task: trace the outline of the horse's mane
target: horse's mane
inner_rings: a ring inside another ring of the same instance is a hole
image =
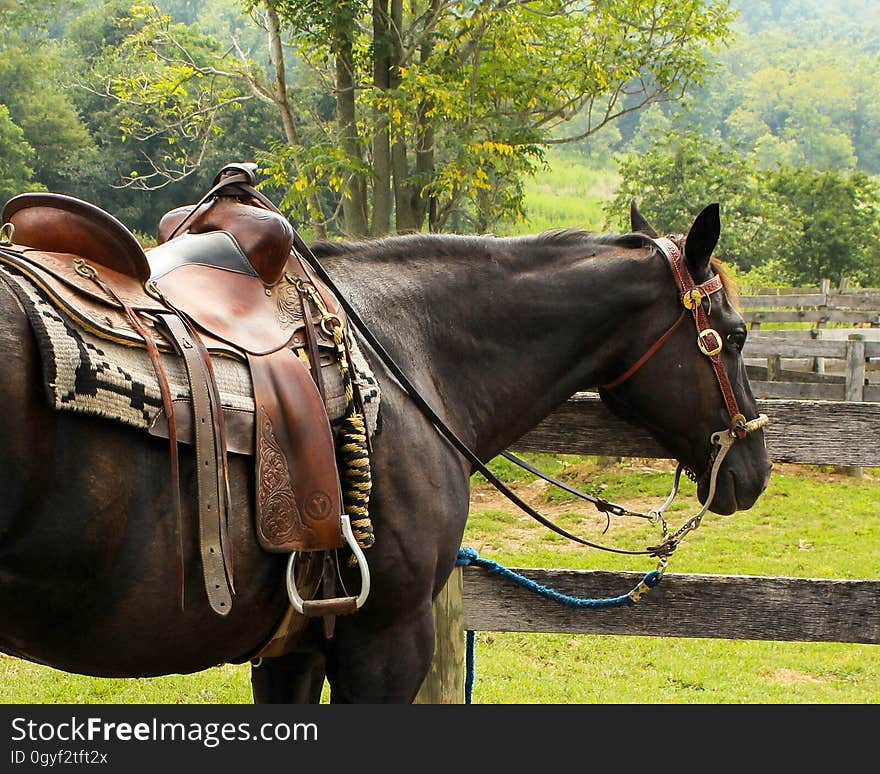
[[[647,245],[647,238],[640,234],[599,234],[574,228],[549,230],[534,235],[498,236],[492,234],[474,235],[419,233],[370,238],[356,241],[326,240],[316,242],[311,247],[317,256],[380,254],[389,261],[410,259],[419,254],[420,248],[430,248],[433,255],[461,255],[462,246],[475,249],[475,255],[483,255],[487,249],[519,246],[541,248],[547,247],[612,246],[627,248],[639,248]]]
[[[334,256],[347,256],[368,261],[379,255],[387,262],[411,260],[416,256],[427,253],[428,248],[433,256],[461,257],[462,247],[472,250],[474,255],[482,257],[493,247],[524,247],[539,250],[548,248],[603,247],[618,247],[626,249],[644,248],[650,244],[650,238],[641,233],[616,234],[598,233],[572,228],[546,230],[538,234],[500,237],[492,234],[482,235],[471,235],[424,233],[385,236],[353,241],[339,240],[323,240],[312,244],[311,248],[317,257]],[[713,257],[712,266],[720,276],[729,300],[736,305],[739,297],[738,286],[722,260]]]

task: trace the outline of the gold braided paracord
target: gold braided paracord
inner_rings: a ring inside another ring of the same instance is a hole
[[[364,549],[372,547],[375,539],[368,508],[372,484],[365,422],[362,414],[352,411],[343,419],[337,434],[337,455],[343,491],[343,501],[345,512],[349,514],[353,533],[359,546]],[[348,562],[353,564],[353,555]]]
[[[372,484],[367,439],[366,425],[363,415],[356,411],[354,396],[354,386],[344,337],[345,333],[343,320],[338,316],[330,313],[314,285],[300,279],[295,283],[301,291],[305,292],[321,315],[320,325],[327,334],[332,336],[336,351],[336,358],[343,384],[346,407],[345,414],[335,435],[336,443],[337,462],[340,473],[344,510],[349,515],[353,534],[358,545],[363,549],[372,547],[376,543],[368,508]],[[347,562],[351,567],[357,563],[353,554]]]

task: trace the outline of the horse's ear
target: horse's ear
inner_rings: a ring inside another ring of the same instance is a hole
[[[711,257],[720,237],[720,208],[716,202],[706,207],[696,218],[690,229],[685,241],[685,257],[691,274],[695,276],[702,274],[707,270]]]
[[[631,202],[630,212],[631,216],[631,230],[635,233],[642,233],[652,238],[656,238],[658,234],[651,226],[637,208],[635,198]]]

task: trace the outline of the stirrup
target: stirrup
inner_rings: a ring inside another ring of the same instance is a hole
[[[359,609],[367,599],[370,589],[370,578],[369,571],[365,557],[353,534],[349,516],[343,513],[340,519],[342,532],[347,544],[354,554],[361,574],[361,590],[358,596],[341,597],[329,599],[313,600],[303,600],[296,587],[294,572],[295,563],[297,555],[296,551],[291,552],[286,570],[286,585],[290,603],[297,612],[303,615],[311,617],[317,617],[329,614],[334,614],[338,615],[352,613]]]

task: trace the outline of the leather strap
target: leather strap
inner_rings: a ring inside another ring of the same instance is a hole
[[[253,386],[256,415],[256,482],[257,536],[261,546],[271,552],[313,551],[338,548],[344,545],[341,523],[343,506],[333,438],[323,401],[306,367],[291,349],[283,349],[263,356],[247,355]]]
[[[608,389],[614,388],[627,380],[632,376],[659,351],[683,322],[686,317],[686,311],[683,310],[675,322],[629,369],[612,381],[603,385],[603,388]]]
[[[321,397],[325,399],[325,391],[321,366],[320,355],[315,328],[312,322],[310,307],[303,290],[298,287],[297,292],[304,323],[304,328],[303,330],[306,341],[308,354],[311,365],[311,374]]]
[[[749,433],[744,429],[746,420],[739,407],[722,358],[723,343],[718,332],[711,328],[708,312],[703,303],[703,297],[709,297],[723,286],[719,275],[697,287],[684,263],[684,256],[675,241],[666,236],[653,240],[667,260],[679,289],[683,305],[691,311],[698,334],[698,346],[709,359],[715,373],[731,422],[731,430],[741,439]]]
[[[190,384],[195,440],[198,499],[199,543],[203,569],[203,579],[209,602],[213,610],[221,616],[227,615],[232,609],[232,595],[227,579],[221,534],[226,508],[225,490],[219,487],[218,452],[225,457],[225,446],[219,446],[218,429],[219,405],[215,405],[211,389],[212,379],[199,350],[200,343],[189,326],[174,313],[156,315],[166,328],[184,362]]]

